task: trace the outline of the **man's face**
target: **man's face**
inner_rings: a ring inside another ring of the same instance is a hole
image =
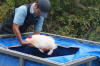
[[[41,15],[40,14],[40,9],[38,7],[38,3],[35,3],[35,6],[33,7],[36,15],[37,16]]]

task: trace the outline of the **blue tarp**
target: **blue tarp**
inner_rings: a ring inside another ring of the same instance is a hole
[[[67,61],[67,62],[73,60],[83,57],[89,56],[93,55],[98,57],[98,60],[92,63],[94,63],[98,64],[93,66],[100,66],[99,64],[100,62],[99,58],[100,60],[100,45],[91,44],[87,43],[81,43],[78,41],[64,38],[56,37],[54,37],[56,41],[56,43],[63,46],[68,46],[66,47],[70,46],[68,47],[72,46],[75,47],[79,47],[79,51],[75,54],[71,55],[62,56],[58,58],[59,57],[48,58],[46,59],[52,60],[57,62],[64,63]],[[59,59],[61,60],[58,60]]]
[[[53,57],[48,57],[43,59],[46,59],[60,63],[65,63],[69,61],[74,60],[79,58],[88,56],[93,55],[98,57],[98,60],[94,61],[93,61],[92,65],[95,66],[100,66],[99,64],[100,62],[100,45],[91,44],[87,43],[82,43],[76,40],[73,40],[65,38],[58,37],[52,36],[55,40],[57,42],[55,43],[66,47],[74,46],[75,47],[79,47],[79,50],[74,54],[61,56]],[[19,41],[14,37],[15,38],[0,38],[0,44],[2,44],[6,46],[13,46],[20,45]],[[23,41],[26,37],[23,36]],[[60,51],[60,52],[64,52],[62,51],[64,50]]]

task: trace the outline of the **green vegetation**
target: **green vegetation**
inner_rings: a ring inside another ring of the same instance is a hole
[[[44,23],[43,30],[43,32],[45,32],[57,34],[64,35],[66,36],[79,38],[84,39],[96,41],[100,42],[100,0],[50,0],[51,2],[51,6],[52,6],[47,18],[46,19]],[[0,23],[3,23],[5,19],[9,16],[14,9],[14,8],[19,6],[20,5],[34,2],[36,0],[1,0],[0,5]],[[29,28],[29,31],[31,31],[31,28]]]

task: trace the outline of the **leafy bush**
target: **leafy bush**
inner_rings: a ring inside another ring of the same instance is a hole
[[[75,7],[74,6],[74,5],[70,2],[74,0],[50,0],[51,4],[51,9],[48,15],[48,16],[45,21],[44,24],[43,28],[43,32],[46,32],[58,34],[67,36],[72,37],[80,38],[89,40],[100,41],[99,38],[100,40],[100,33],[99,35],[100,31],[100,8],[99,8],[100,6],[98,7],[97,8],[98,4],[100,4],[100,0],[81,0],[81,4],[82,4],[87,8],[88,8],[87,10],[83,10],[79,8]],[[4,21],[10,14],[14,9],[16,7],[20,6],[20,5],[34,2],[36,0],[6,0],[2,5],[1,3],[0,10],[0,23],[3,23]],[[28,31],[33,31],[32,28],[34,27],[30,27]]]

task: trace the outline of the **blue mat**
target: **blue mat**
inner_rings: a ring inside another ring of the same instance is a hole
[[[100,45],[96,45],[87,43],[81,43],[75,40],[67,39],[68,38],[63,38],[52,36],[55,40],[56,41],[56,45],[57,44],[68,47],[68,46],[71,47],[69,46],[79,47],[79,50],[74,54],[61,56],[53,57],[43,58],[46,59],[60,63],[65,63],[69,61],[74,60],[79,58],[88,56],[93,55],[98,57],[98,60],[93,61],[92,66],[100,66],[99,64],[100,62]],[[6,46],[13,46],[20,45],[19,41],[14,37],[15,38],[0,38],[0,44],[2,44]],[[23,41],[26,37],[23,36]],[[64,52],[62,51],[64,50],[60,51],[60,52]]]

